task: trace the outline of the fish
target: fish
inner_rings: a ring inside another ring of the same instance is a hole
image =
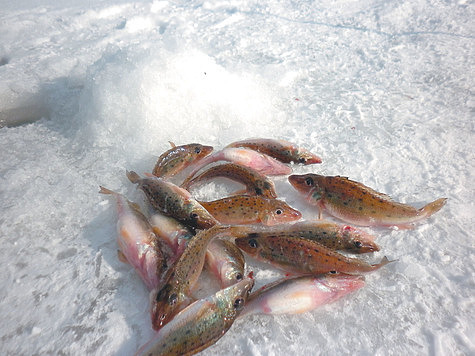
[[[285,222],[295,221],[301,218],[301,213],[281,200],[275,199],[268,199],[261,196],[238,195],[207,202],[200,201],[200,204],[215,218],[222,224],[248,224],[261,223],[267,225],[273,225]]]
[[[320,157],[303,148],[296,145],[290,142],[283,140],[257,138],[253,139],[248,139],[235,142],[225,147],[243,147],[252,149],[270,156],[284,163],[290,163],[292,162],[307,165],[321,163],[322,161]]]
[[[182,254],[188,242],[196,233],[196,232],[172,217],[166,216],[156,211],[154,211],[149,218],[149,221],[155,234],[165,240],[171,248],[175,256],[178,257]]]
[[[161,155],[160,156],[157,161],[152,172],[152,175],[163,178],[169,178],[174,176],[193,163],[195,163],[207,156],[215,149],[211,146],[207,146],[195,143],[177,146],[171,142],[172,147]]]
[[[215,177],[224,177],[245,185],[246,187],[246,192],[250,195],[260,195],[269,198],[277,198],[274,183],[264,175],[253,169],[252,168],[232,163],[227,163],[214,166],[195,177],[190,177],[180,186],[188,190],[192,186]]]
[[[222,239],[215,239],[209,243],[206,254],[206,264],[218,279],[220,282],[221,288],[225,288],[242,280],[244,277],[245,259],[241,251],[233,242]]]
[[[256,236],[252,235],[235,239],[236,245],[249,255],[257,259],[270,264],[287,272],[298,274],[306,274],[315,275],[325,273],[335,273],[356,274],[373,271],[393,261],[389,261],[386,256],[377,264],[369,264],[360,259],[348,257],[328,248],[317,242],[298,237]]]
[[[216,225],[206,230],[203,230],[196,234],[188,243],[184,251],[177,260],[172,268],[170,268],[165,278],[165,282],[161,288],[153,292],[152,308],[151,312],[152,320],[152,325],[155,330],[159,329],[168,322],[184,307],[190,302],[190,294],[204,266],[207,248],[208,244],[215,238],[229,234],[229,227],[222,225]]]
[[[208,156],[191,166],[189,176],[193,177],[197,172],[207,165],[219,161],[225,161],[249,167],[265,175],[287,175],[292,173],[292,168],[281,162],[269,156],[250,149],[244,148],[229,147],[223,149]]]
[[[126,171],[127,176],[132,183],[137,184],[140,189],[144,192],[151,206],[162,213],[167,216],[171,216],[183,223],[187,225],[201,229],[206,229],[214,226],[217,222],[215,218],[193,198],[189,192],[179,187],[172,183],[156,177],[149,177],[141,178],[135,171]]]
[[[362,226],[393,226],[401,228],[411,228],[412,224],[429,217],[441,209],[446,204],[447,198],[440,198],[419,209],[409,205],[393,201],[388,195],[378,192],[358,182],[350,180],[346,177],[336,176],[325,176],[314,174],[305,174],[303,175],[292,175],[287,178],[292,186],[299,192],[305,196],[309,203],[317,206],[321,217],[323,209],[333,216],[346,222]]]
[[[120,194],[101,186],[99,193],[110,195],[116,199],[118,215],[117,230],[118,230],[117,239],[119,247],[119,259],[124,262],[129,263],[137,272],[149,289],[154,289],[160,286],[164,281],[165,275],[169,267],[170,262],[173,263],[173,253],[155,234],[150,224],[138,205],[129,201],[126,197]]]
[[[288,237],[286,238],[299,237],[315,241],[333,250],[343,250],[354,253],[362,253],[379,251],[379,246],[374,242],[375,236],[351,226],[338,224],[324,220],[319,220],[315,221],[308,221],[298,222],[294,224],[284,224],[269,228],[265,228],[258,226],[235,226],[231,227],[234,237],[265,236]]]
[[[203,350],[217,342],[230,328],[243,309],[254,284],[254,279],[245,276],[241,281],[221,290],[206,298],[197,300],[178,313],[173,319],[156,333],[151,340],[140,348],[135,355],[137,356],[180,355],[193,355]]]
[[[298,314],[313,310],[319,307],[333,302],[361,288],[365,285],[365,280],[363,276],[342,274],[338,275],[331,275],[326,274],[315,276],[301,276],[293,278],[284,278],[264,286],[250,295],[244,308],[240,315],[240,318],[248,315],[263,314],[273,315],[290,314]]]

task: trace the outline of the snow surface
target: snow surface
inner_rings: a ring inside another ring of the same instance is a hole
[[[319,166],[297,167],[295,171],[349,176],[398,200],[420,206],[440,197],[449,197],[447,206],[413,230],[367,229],[377,235],[382,251],[365,259],[377,262],[383,255],[399,260],[367,276],[367,285],[357,293],[308,314],[285,316],[253,316],[238,320],[218,343],[204,351],[203,355],[342,355],[427,355],[475,355],[474,240],[474,96],[474,29],[475,7],[471,1],[402,0],[266,1],[130,1],[19,0],[2,2],[0,16],[0,135],[0,264],[0,335],[2,355],[130,355],[152,337],[147,290],[135,272],[117,260],[114,206],[97,192],[100,184],[136,199],[141,196],[125,177],[124,170],[151,171],[158,155],[169,147],[168,140],[181,144],[196,142],[219,147],[245,137],[270,137],[291,140],[320,155],[325,162]],[[284,178],[277,178],[277,193],[311,219],[313,210],[296,195]],[[271,267],[254,263],[260,284],[276,275]]]

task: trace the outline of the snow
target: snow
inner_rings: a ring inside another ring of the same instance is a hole
[[[475,353],[474,286],[474,158],[474,6],[470,2],[347,0],[319,2],[295,1],[98,1],[92,2],[19,0],[2,4],[0,35],[0,230],[1,241],[0,336],[3,354],[72,354],[130,355],[152,337],[147,290],[135,272],[117,260],[114,207],[97,193],[100,184],[138,200],[141,196],[125,176],[125,168],[147,173],[171,140],[177,144],[196,142],[220,147],[246,137],[277,137],[302,145],[324,158],[322,165],[294,168],[296,173],[312,172],[347,176],[404,202],[420,206],[442,196],[450,199],[441,211],[412,230],[367,229],[377,235],[382,251],[365,259],[377,262],[383,255],[398,261],[366,276],[367,285],[355,294],[309,313],[279,317],[253,316],[238,320],[218,343],[204,351],[203,355],[233,355],[340,354],[367,355],[406,354],[456,355]],[[278,195],[311,219],[313,210],[290,188],[285,178],[276,178]],[[252,263],[260,284],[275,277],[274,270],[262,264]]]

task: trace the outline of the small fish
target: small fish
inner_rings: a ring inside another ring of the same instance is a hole
[[[101,186],[100,193],[114,196],[117,203],[118,216],[117,229],[118,231],[117,240],[119,247],[119,257],[121,261],[131,264],[150,290],[156,288],[163,282],[164,276],[169,266],[167,264],[172,258],[173,254],[167,247],[154,233],[151,226],[138,205],[129,201],[122,195]]]
[[[352,181],[345,177],[335,176],[324,176],[313,174],[306,174],[289,176],[289,181],[296,190],[305,195],[310,203],[319,207],[319,218],[323,210],[336,217],[347,222],[363,226],[395,226],[403,228],[409,228],[411,224],[431,216],[445,205],[447,198],[441,198],[428,204],[421,209],[417,209],[409,205],[395,202],[388,196],[378,192],[360,183]]]
[[[187,180],[185,180],[181,186],[188,191],[191,186],[216,177],[224,177],[240,183],[245,184],[248,195],[261,195],[267,198],[277,198],[274,183],[268,178],[254,169],[244,166],[231,163],[214,166],[205,171],[194,178],[190,176]]]
[[[342,275],[336,275],[302,276],[294,278],[285,278],[269,284],[254,292],[250,295],[244,309],[240,315],[241,318],[246,315],[259,314],[268,314],[272,315],[289,314],[298,314],[316,309],[321,306],[334,302],[342,297],[363,287],[365,283],[364,276]]]
[[[163,178],[170,178],[177,174],[193,163],[197,162],[208,155],[213,151],[213,147],[201,145],[196,143],[177,146],[170,142],[172,147],[160,156],[153,170],[153,175]]]
[[[164,325],[190,301],[189,296],[202,270],[205,261],[207,246],[215,238],[229,234],[229,227],[221,225],[216,225],[207,230],[203,230],[193,237],[188,243],[185,249],[172,268],[170,268],[165,279],[165,283],[162,288],[158,289],[155,297],[152,303],[152,325],[154,329],[158,330]]]
[[[292,173],[292,168],[267,155],[245,148],[240,148],[230,147],[214,153],[201,160],[197,163],[192,165],[193,168],[189,174],[192,178],[200,169],[209,164],[220,161],[226,161],[230,162],[251,168],[265,175],[287,175]]]
[[[322,162],[321,158],[307,150],[287,141],[282,140],[257,138],[255,139],[250,139],[234,142],[226,147],[242,147],[249,148],[268,155],[284,163],[290,163],[292,162],[307,165],[314,164]]]
[[[155,211],[150,217],[149,220],[155,234],[165,240],[172,249],[176,257],[179,257],[183,252],[188,242],[195,234],[195,232],[172,217],[169,217]]]
[[[323,220],[317,221],[309,221],[299,222],[292,224],[279,225],[271,228],[265,228],[257,226],[234,226],[232,227],[234,237],[265,236],[288,237],[299,237],[315,241],[333,250],[343,250],[355,253],[364,253],[368,252],[379,251],[379,247],[374,241],[375,237],[359,229],[346,225],[341,225]]]
[[[248,254],[257,259],[266,262],[286,271],[299,274],[308,274],[315,275],[323,273],[336,272],[340,272],[348,274],[356,274],[375,270],[391,262],[385,257],[377,264],[371,265],[359,259],[347,257],[316,242],[298,237],[291,238],[271,236],[253,236],[252,233],[250,237],[239,238],[235,239],[236,245]]]
[[[206,263],[208,267],[216,276],[219,280],[222,288],[228,287],[242,280],[244,276],[244,272],[245,262],[244,257],[240,249],[231,241],[219,239],[215,239],[209,243],[206,255]]]
[[[157,332],[151,340],[137,351],[136,356],[181,355],[192,355],[212,345],[224,335],[232,325],[243,309],[254,283],[253,279],[247,277],[237,283],[219,291],[215,294],[204,299],[198,300],[191,304],[180,312],[167,324]]]
[[[203,207],[215,218],[221,223],[226,224],[245,224],[262,223],[266,225],[270,225],[297,220],[301,218],[301,213],[282,201],[277,199],[268,199],[261,196],[256,196],[239,195],[208,202],[200,202]]]
[[[167,216],[171,216],[180,221],[190,226],[205,229],[215,225],[217,222],[195,199],[191,197],[190,193],[172,183],[156,177],[148,177],[142,178],[136,173],[132,171],[126,171],[127,176],[132,183],[137,184],[139,188],[143,191],[152,207]]]

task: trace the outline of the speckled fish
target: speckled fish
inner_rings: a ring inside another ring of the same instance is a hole
[[[177,174],[193,163],[197,162],[208,155],[213,151],[213,147],[201,145],[196,143],[177,146],[171,143],[172,147],[161,155],[158,159],[152,173],[157,177],[168,178]]]
[[[282,201],[277,199],[269,199],[259,196],[238,195],[208,202],[200,202],[203,207],[209,211],[211,215],[221,223],[226,224],[247,224],[262,223],[266,225],[273,225],[286,222],[295,221],[301,218],[301,213]]]
[[[205,229],[215,225],[217,222],[195,199],[191,197],[190,193],[172,183],[156,177],[148,177],[142,178],[136,173],[132,171],[127,171],[127,176],[132,183],[137,184],[140,189],[144,192],[151,206],[166,215],[171,216],[180,221],[190,226]]]
[[[220,161],[226,161],[252,168],[253,169],[265,175],[287,175],[292,173],[292,168],[284,164],[269,156],[247,148],[241,148],[229,147],[214,153],[201,160],[197,163],[192,165],[192,169],[188,176],[193,177],[200,169],[209,164]]]
[[[186,226],[182,224],[177,220],[171,217],[166,216],[158,212],[155,212],[150,215],[149,221],[156,235],[160,237],[165,240],[172,249],[176,257],[179,257],[183,252],[188,242],[196,233],[190,229]]]
[[[374,241],[375,237],[361,230],[351,226],[337,224],[323,220],[317,221],[309,221],[299,222],[292,224],[279,225],[275,227],[267,228],[256,226],[238,226],[232,227],[234,237],[266,236],[287,237],[299,237],[315,241],[333,250],[343,250],[354,253],[362,253],[379,251],[379,247]]]
[[[179,313],[167,324],[156,333],[153,339],[139,349],[135,356],[182,355],[192,355],[212,345],[226,333],[239,315],[243,308],[249,295],[254,283],[253,279],[246,277],[241,281],[227,288],[221,290],[209,297],[195,301]]]
[[[307,165],[314,164],[322,162],[321,158],[307,150],[292,143],[284,140],[268,139],[257,138],[255,139],[248,139],[232,143],[226,147],[246,147],[268,155],[284,163],[290,163],[292,162]]]
[[[206,256],[206,264],[220,282],[221,288],[226,288],[238,282],[243,279],[245,263],[244,257],[240,249],[231,241],[219,239],[215,239],[208,244]]]
[[[247,194],[252,195],[261,195],[268,198],[276,198],[277,196],[275,189],[274,183],[268,178],[254,169],[244,166],[231,163],[214,166],[205,171],[194,178],[185,180],[181,186],[185,189],[189,190],[190,187],[216,177],[222,177],[244,184],[246,187]]]
[[[347,257],[316,242],[298,237],[289,238],[272,236],[262,236],[256,237],[251,235],[250,237],[239,238],[235,239],[236,245],[248,254],[259,260],[269,263],[288,272],[300,274],[310,274],[314,275],[323,273],[334,272],[340,272],[348,274],[358,274],[364,272],[369,272],[378,269],[390,262],[385,256],[380,263],[371,265],[359,259]]]
[[[365,226],[395,226],[406,228],[411,224],[426,218],[430,216],[442,208],[446,202],[447,198],[441,198],[428,204],[421,209],[417,209],[409,205],[396,202],[386,195],[378,192],[360,183],[352,181],[345,177],[335,176],[324,176],[313,174],[306,174],[302,175],[291,175],[288,180],[294,188],[304,195],[310,203],[318,206],[320,217],[323,210],[336,217],[350,223]]]
[[[151,226],[137,204],[131,202],[122,195],[100,186],[100,193],[105,194],[110,194],[116,198],[118,214],[117,230],[118,230],[117,240],[119,247],[119,259],[124,262],[129,263],[138,273],[149,289],[157,288],[163,282],[164,276],[168,268],[167,263],[170,263],[173,255],[167,248],[154,233]]]
[[[268,314],[272,315],[289,314],[298,314],[316,309],[321,306],[334,302],[342,297],[363,287],[365,283],[363,276],[357,276],[341,274],[341,275],[302,276],[293,278],[285,278],[269,284],[254,292],[250,295],[244,309],[240,315],[241,318],[246,315],[259,314]]]
[[[181,256],[179,257],[174,266],[170,268],[165,279],[165,283],[162,288],[158,290],[152,304],[152,326],[157,330],[164,325],[190,301],[189,296],[202,270],[205,260],[206,252],[208,244],[215,238],[225,235],[229,232],[229,227],[221,225],[216,225],[209,229],[201,231],[190,240]]]

